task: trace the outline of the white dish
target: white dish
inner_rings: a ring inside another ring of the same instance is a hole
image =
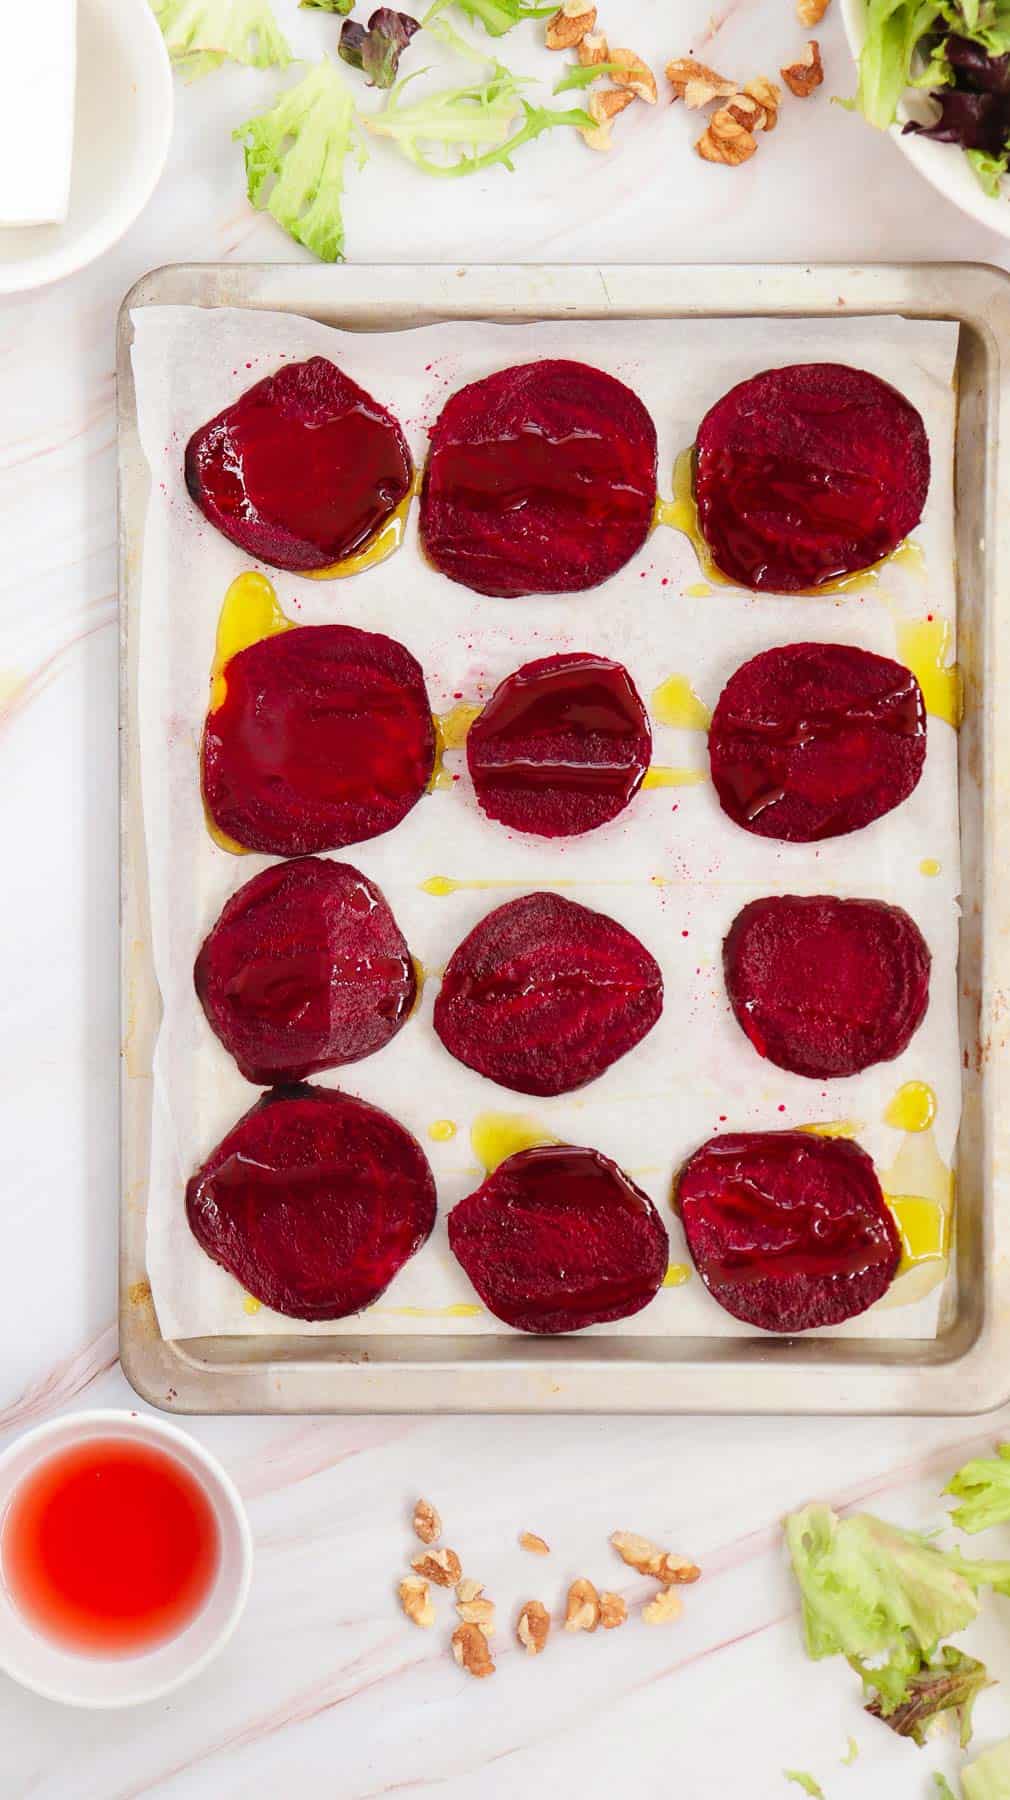
[[[1010,238],[1010,191],[1005,183],[1001,197],[992,198],[985,194],[959,146],[927,139],[915,134],[903,135],[902,125],[910,119],[927,120],[932,109],[927,96],[910,89],[898,109],[898,120],[889,131],[905,156],[933,187],[961,211],[1003,237]],[[866,0],[841,0],[843,22],[852,53],[857,62],[865,39]]]
[[[176,1636],[146,1652],[114,1659],[69,1651],[28,1626],[0,1580],[0,1669],[27,1688],[55,1701],[83,1708],[112,1709],[159,1699],[197,1675],[222,1649],[234,1631],[246,1603],[252,1572],[252,1538],[244,1507],[236,1488],[219,1464],[191,1436],[151,1415],[119,1410],[95,1410],[63,1416],[19,1437],[0,1457],[0,1518],[18,1483],[48,1455],[95,1438],[126,1437],[168,1452],[198,1481],[214,1508],[220,1533],[220,1562],[209,1596],[197,1615]]]
[[[145,206],[165,165],[171,136],[174,102],[172,71],[161,32],[146,0],[79,0],[74,153],[68,216],[62,224],[0,230],[0,294],[28,291],[84,268],[120,239]]]

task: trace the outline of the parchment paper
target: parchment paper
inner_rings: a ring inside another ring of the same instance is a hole
[[[961,1099],[955,973],[959,873],[955,732],[931,717],[925,774],[909,801],[864,831],[815,846],[777,844],[738,830],[721,812],[710,784],[644,790],[615,822],[582,838],[553,843],[516,835],[485,819],[475,804],[461,751],[446,757],[459,782],[425,797],[394,832],[341,853],[381,886],[427,978],[420,1010],[380,1055],[316,1078],[385,1107],[422,1141],[439,1185],[436,1234],[367,1313],[335,1324],[300,1325],[263,1309],[249,1314],[241,1287],[192,1240],[184,1213],[185,1180],[256,1097],[206,1025],[191,982],[194,956],[227,897],[272,859],[223,853],[207,836],[199,792],[198,753],[218,611],[228,584],[250,561],[205,523],[184,490],[181,457],[190,432],[284,360],[330,356],[401,418],[419,466],[440,405],[462,383],[539,355],[585,359],[632,385],[658,425],[661,491],[670,495],[672,464],[709,406],[732,384],[770,365],[810,360],[847,360],[894,382],[924,414],[934,469],[927,510],[915,534],[925,568],[891,565],[879,582],[820,599],[757,597],[728,588],[689,595],[703,577],[688,540],[659,528],[631,564],[601,587],[580,595],[503,600],[474,595],[426,567],[417,547],[415,505],[403,548],[387,562],[350,580],[320,583],[267,569],[286,611],[304,624],[339,620],[399,637],[422,662],[434,712],[482,699],[523,660],[570,647],[624,661],[646,701],[671,672],[685,674],[710,708],[733,669],[761,648],[802,639],[847,642],[895,657],[897,619],[954,614],[952,475],[956,326],[906,320],[601,322],[503,326],[455,323],[389,334],[342,333],[300,316],[231,309],[146,308],[133,315],[140,435],[153,477],[144,544],[140,661],[141,764],[155,968],[165,1007],[156,1053],[147,1264],[162,1333],[170,1338],[212,1333],[499,1333],[507,1329],[486,1312],[460,1317],[445,1310],[477,1300],[446,1246],[445,1214],[483,1178],[468,1133],[484,1112],[530,1115],[557,1138],[599,1147],[651,1194],[670,1230],[672,1261],[690,1261],[668,1200],[673,1172],[713,1132],[849,1118],[880,1167],[890,1164],[903,1138],[882,1121],[887,1102],[907,1079],[926,1080],[939,1096],[935,1140],[945,1163],[953,1156]],[[662,965],[664,1014],[646,1040],[587,1089],[551,1100],[527,1100],[478,1077],[447,1054],[430,1026],[439,970],[478,918],[513,894],[560,882],[567,896],[608,913],[637,933]],[[781,1072],[757,1056],[732,1019],[722,988],[720,942],[739,907],[761,893],[824,891],[903,904],[918,921],[934,956],[928,1016],[901,1059],[825,1085]],[[749,1330],[726,1315],[695,1276],[604,1334],[737,1336]],[[839,1329],[844,1335],[921,1337],[935,1334],[943,1294],[866,1315]],[[656,763],[705,770],[705,734],[654,726]],[[433,875],[490,884],[435,898],[420,885]],[[457,1124],[453,1140],[432,1142],[428,1126],[440,1119]],[[920,873],[923,858],[940,862],[938,877]]]

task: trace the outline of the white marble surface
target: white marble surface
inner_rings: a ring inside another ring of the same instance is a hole
[[[262,1800],[285,1792],[312,1800],[437,1793],[451,1800],[531,1794],[785,1800],[784,1765],[813,1770],[830,1800],[916,1800],[930,1791],[928,1771],[957,1761],[949,1743],[919,1753],[860,1715],[846,1671],[804,1663],[776,1529],[782,1510],[812,1495],[876,1506],[909,1523],[935,1520],[939,1487],[958,1460],[1010,1429],[1010,1413],[981,1421],[240,1419],[196,1422],[193,1431],[222,1457],[248,1499],[259,1557],[250,1610],[229,1652],[195,1689],[126,1717],[74,1715],[0,1683],[1,1800]],[[227,136],[271,88],[271,78],[233,70],[181,93],[172,163],[144,218],[101,264],[62,286],[0,305],[0,797],[4,855],[0,1186],[5,1214],[0,1439],[61,1408],[130,1401],[115,1360],[116,1116],[116,690],[113,330],[119,298],[144,269],[173,259],[293,259],[293,245],[245,205],[240,153]],[[516,170],[445,186],[422,180],[381,151],[347,198],[348,247],[355,260],[858,260],[897,257],[1010,261],[1002,241],[961,218],[916,178],[894,147],[827,102],[852,86],[839,20],[830,14],[820,32],[829,80],[814,102],[793,104],[751,165],[734,173],[702,166],[691,154],[683,109],[628,114],[612,158],[593,162],[575,141],[535,145]],[[573,1574],[620,1578],[604,1540],[615,1526],[633,1526],[696,1556],[706,1571],[676,1627],[554,1641],[549,1655],[529,1664],[505,1639],[496,1679],[472,1684],[447,1660],[444,1628],[425,1636],[400,1620],[392,1591],[407,1545],[407,1506],[422,1491],[442,1506],[452,1540],[506,1613],[524,1596],[556,1601]],[[610,0],[609,31],[659,63],[692,47],[735,72],[773,68],[803,39],[786,0],[731,0],[711,22],[705,0]],[[994,1672],[1010,1682],[1010,1602],[993,1602],[985,1634]],[[1010,1731],[1005,1685],[979,1704],[979,1743]],[[514,1548],[521,1527],[539,1529],[557,1546],[550,1562],[535,1562]],[[516,67],[536,67],[533,26],[500,47]],[[290,26],[304,48],[333,35],[330,21],[302,14]],[[838,1763],[852,1731],[863,1751],[853,1769]]]

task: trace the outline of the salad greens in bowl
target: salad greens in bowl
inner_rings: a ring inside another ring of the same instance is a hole
[[[1010,146],[1010,0],[842,0],[845,25],[859,69],[858,91],[851,105],[873,125],[897,134],[903,150],[935,186],[963,210],[1010,237]]]

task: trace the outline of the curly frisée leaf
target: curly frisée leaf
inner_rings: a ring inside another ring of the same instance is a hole
[[[285,67],[293,60],[291,50],[275,19],[269,0],[150,0],[171,58],[192,79],[211,72],[227,60],[258,67]]]
[[[512,156],[521,145],[558,126],[593,129],[593,121],[584,110],[556,111],[532,106],[521,96],[519,79],[497,62],[488,80],[459,88],[441,90],[413,104],[403,104],[403,93],[414,76],[408,77],[391,90],[385,109],[362,120],[367,129],[375,135],[389,138],[410,161],[430,175],[446,177],[466,176],[498,163],[512,171]],[[450,154],[445,160],[435,160],[426,147],[437,147]]]
[[[283,93],[274,108],[236,128],[232,137],[244,143],[248,196],[255,208],[268,211],[294,239],[328,262],[343,259],[344,231],[341,208],[346,155],[351,147],[355,113],[350,92],[332,64],[323,59],[300,83]]]
[[[536,19],[551,16],[557,9],[555,4],[538,5],[534,0],[437,0],[422,21],[422,25],[427,26],[450,5],[454,5],[470,20],[480,22],[490,36],[502,36],[524,19]]]
[[[1003,1443],[996,1446],[997,1456],[991,1459],[979,1458],[968,1462],[957,1471],[944,1490],[945,1494],[959,1498],[962,1502],[951,1514],[951,1522],[965,1533],[975,1533],[1010,1520],[1010,1443]]]

